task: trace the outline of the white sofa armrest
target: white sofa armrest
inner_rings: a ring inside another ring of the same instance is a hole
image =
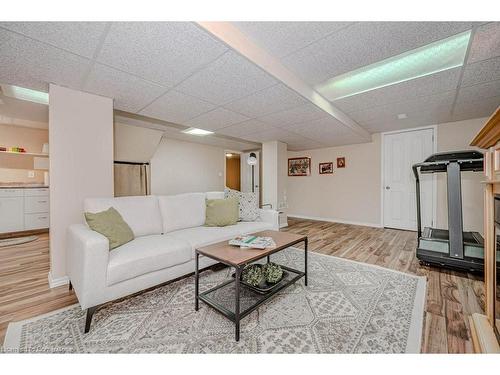
[[[261,221],[271,223],[273,226],[273,230],[279,231],[279,212],[275,210],[271,209],[259,209],[259,216]]]
[[[106,285],[106,279],[109,256],[109,242],[107,238],[99,233],[82,224],[77,224],[69,226],[67,234],[67,265],[68,275],[76,293],[80,304],[83,309],[94,306],[93,295],[100,294]]]

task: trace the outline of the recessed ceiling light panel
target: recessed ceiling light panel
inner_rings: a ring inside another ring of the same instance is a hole
[[[400,114],[398,114],[397,117],[399,119],[406,119],[407,117],[408,116],[404,113]]]
[[[16,99],[28,101],[46,105],[50,104],[49,103],[49,94],[44,92],[39,91],[12,85],[1,85],[2,91],[5,96],[11,97]]]
[[[351,96],[384,87],[454,68],[463,65],[470,36],[472,31],[468,31],[453,36],[378,62],[338,76],[316,86],[316,90],[326,98],[331,101]]]
[[[209,131],[202,129],[194,128],[191,128],[181,131],[186,134],[194,135],[199,136],[205,136],[207,135],[214,134],[214,132]]]

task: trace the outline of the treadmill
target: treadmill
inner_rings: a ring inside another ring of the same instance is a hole
[[[476,172],[483,171],[483,154],[477,151],[466,150],[468,151],[458,151],[438,153],[432,155],[423,162],[413,165],[412,169],[416,179],[416,201],[418,241],[416,255],[421,264],[432,265],[457,269],[469,272],[484,272],[484,242],[482,236],[477,232],[463,232],[461,181],[461,171],[472,171]],[[440,229],[425,227],[422,231],[421,216],[419,170],[421,174],[432,173],[447,173],[448,229]]]

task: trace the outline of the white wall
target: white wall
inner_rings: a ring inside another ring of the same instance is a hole
[[[114,125],[114,161],[138,162],[142,163],[149,162],[154,154],[163,134],[163,131],[148,128],[116,123]]]
[[[310,176],[303,176],[287,177],[288,185],[287,191],[288,211],[288,216],[298,216],[342,222],[378,226],[380,222],[380,204],[381,170],[380,159],[381,155],[380,146],[380,135],[376,133],[370,143],[327,148],[296,152],[288,151],[288,158],[307,156],[311,158],[312,167]],[[320,162],[334,162],[334,170],[333,174],[320,175],[318,171]],[[345,157],[347,167],[339,169],[335,167],[337,157]],[[282,168],[287,168],[286,163]]]
[[[66,230],[70,224],[83,222],[83,199],[89,197],[113,197],[113,103],[111,99],[81,92],[50,84],[49,93],[50,97],[49,114],[50,172],[50,249],[51,267],[50,276],[52,281],[56,284],[66,275]]]
[[[374,134],[371,143],[319,149],[300,152],[288,152],[288,157],[310,156],[312,160],[312,175],[308,177],[288,177],[287,196],[290,216],[300,216],[342,222],[380,226],[381,206],[381,134]],[[467,149],[471,148],[468,144],[485,123],[486,118],[482,118],[456,122],[437,124],[437,146],[438,152]],[[462,176],[462,189],[464,220],[464,229],[482,232],[482,217],[483,213],[481,173],[465,172]],[[445,175],[439,175],[437,194],[437,227],[447,228],[447,197]],[[318,175],[318,163],[334,161],[334,175]],[[336,169],[336,157],[346,156],[346,169]]]
[[[176,194],[190,192],[223,191],[224,187],[225,150],[217,147],[176,140],[164,137],[161,141],[156,151],[151,160],[151,190],[152,194]]]
[[[276,141],[262,143],[262,204],[272,204],[272,207],[283,212],[280,216],[280,226],[287,226],[287,210],[286,206],[287,192],[287,146],[285,143]]]
[[[483,186],[480,182],[485,179],[482,172],[462,172],[462,194],[463,224],[465,230],[476,231],[483,233]],[[474,137],[484,125],[488,118],[480,118],[469,120],[439,124],[437,132],[437,143],[439,152],[469,149],[477,149],[469,145]],[[439,174],[437,178],[438,179],[437,198],[438,203],[437,208],[437,226],[445,229],[448,225],[447,198],[446,174]]]

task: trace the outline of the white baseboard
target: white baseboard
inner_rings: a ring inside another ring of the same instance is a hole
[[[52,288],[53,288],[69,284],[69,278],[66,276],[61,277],[57,278],[53,278],[51,274],[51,272],[49,272],[48,275],[49,287]]]
[[[364,226],[371,227],[380,228],[383,226],[379,223],[371,223],[352,221],[334,218],[316,217],[297,214],[288,214],[287,216],[291,218],[295,218],[312,220],[329,222],[345,224]]]

